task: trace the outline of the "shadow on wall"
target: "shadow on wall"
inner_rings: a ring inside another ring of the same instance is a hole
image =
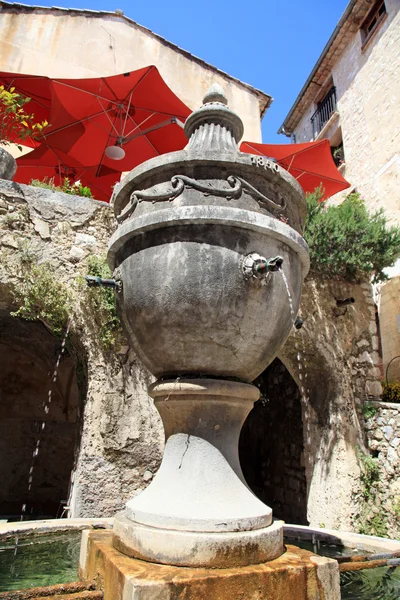
[[[274,516],[291,523],[307,525],[307,489],[304,462],[303,431],[301,397],[298,386],[280,359],[276,359],[254,382],[260,390],[261,396],[246,420],[241,433],[239,447],[241,466],[248,485],[259,498],[273,509]]]
[[[61,348],[61,341],[54,337],[41,322],[30,322],[11,316],[9,312],[2,310],[0,314],[0,476],[2,483],[0,490],[0,514],[9,519],[19,519],[23,513],[25,518],[53,517],[60,516],[63,504],[67,504],[71,475],[80,434],[81,404],[75,359],[66,351],[62,354],[56,380],[52,379]]]

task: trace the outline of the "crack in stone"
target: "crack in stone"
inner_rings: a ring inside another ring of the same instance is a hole
[[[184,457],[186,454],[188,450],[190,442],[190,434],[188,434],[186,442],[186,446],[182,456],[180,464],[178,468],[179,469],[181,469],[183,462]]]

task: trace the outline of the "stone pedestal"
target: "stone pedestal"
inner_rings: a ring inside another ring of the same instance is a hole
[[[179,379],[175,381],[157,382],[150,387],[149,391],[162,418],[166,435],[166,446],[161,467],[149,487],[127,503],[125,512],[116,515],[114,527],[114,544],[117,549],[132,557],[158,563],[187,566],[226,567],[253,564],[271,560],[283,554],[282,522],[272,522],[272,511],[253,494],[244,480],[238,457],[238,440],[243,423],[260,392],[253,385],[223,380],[201,379]]]
[[[340,600],[339,570],[337,561],[315,555],[305,550],[289,546],[281,557],[263,564],[223,569],[189,568],[147,563],[143,561],[126,557],[112,546],[112,533],[108,531],[84,531],[80,559],[80,575],[82,579],[94,580],[98,589],[103,589],[104,600],[245,600]]]

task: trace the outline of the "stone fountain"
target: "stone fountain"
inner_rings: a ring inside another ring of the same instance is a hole
[[[291,331],[300,300],[302,281],[309,268],[307,246],[300,233],[305,215],[305,197],[296,180],[272,160],[238,152],[238,143],[244,131],[240,118],[229,109],[221,87],[213,85],[206,95],[203,106],[188,118],[184,128],[189,141],[185,150],[154,158],[133,170],[115,193],[114,204],[118,227],[109,244],[108,261],[114,273],[118,308],[132,345],[148,369],[159,379],[148,388],[165,427],[166,446],[161,467],[148,488],[128,501],[125,510],[115,517],[113,534],[92,532],[84,536],[81,557],[81,575],[86,578],[97,578],[104,591],[105,600],[195,598],[259,598],[340,599],[337,562],[283,545],[283,523],[272,519],[272,510],[252,493],[243,477],[238,456],[238,439],[244,421],[260,393],[251,383],[274,358]]]

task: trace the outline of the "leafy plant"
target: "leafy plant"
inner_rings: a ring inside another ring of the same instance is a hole
[[[365,402],[362,408],[365,419],[369,419],[375,416],[377,409],[373,404],[369,402]]]
[[[367,277],[374,276],[374,282],[382,281],[388,278],[383,272],[384,268],[392,265],[400,255],[400,227],[395,226],[388,228],[386,219],[382,210],[369,214],[359,193],[352,193],[338,206],[327,206],[325,201],[321,201],[323,193],[321,188],[317,188],[312,194],[307,194],[307,216],[304,231],[304,236],[309,246],[312,270],[316,273],[331,278],[336,277],[351,281],[358,281]]]
[[[71,310],[72,302],[71,293],[58,279],[51,264],[45,263],[38,265],[27,262],[23,271],[23,276],[18,286],[13,290],[14,300],[19,304],[19,308],[13,313],[13,316],[21,317],[27,320],[40,320],[46,323],[56,335],[61,336],[65,330]]]
[[[0,85],[0,144],[7,145],[23,141],[29,137],[36,138],[40,136],[44,128],[48,125],[48,121],[36,122],[34,114],[30,114],[25,111],[25,106],[31,99],[15,91],[13,87],[8,90],[2,85]],[[17,146],[21,149],[21,146]]]
[[[359,527],[359,533],[366,535],[374,535],[380,537],[387,537],[388,531],[387,518],[385,514],[380,513],[375,515],[368,520],[364,520]]]
[[[112,289],[103,287],[97,287],[95,288],[87,288],[87,295],[91,312],[98,327],[99,331],[99,338],[103,349],[107,351],[114,347],[121,336],[121,328],[119,319],[117,313],[114,291]],[[87,274],[93,276],[98,276],[102,278],[110,278],[112,275],[107,263],[105,256],[97,256],[93,255],[88,258],[87,265]]]
[[[61,186],[57,186],[54,182],[54,177],[52,178],[45,177],[43,180],[33,179],[31,180],[30,185],[36,187],[40,187],[54,191],[63,192],[68,194],[91,198],[93,197],[92,193],[90,188],[82,185],[81,181],[72,182],[69,178],[65,177]]]
[[[377,459],[376,459],[358,449],[358,456],[361,468],[361,481],[363,485],[362,493],[365,500],[369,500],[373,497],[372,486],[379,481],[379,467]]]
[[[393,506],[393,511],[397,519],[400,519],[400,498],[399,496]]]
[[[393,383],[384,383],[383,386],[382,401],[387,402],[400,403],[400,383],[395,382]]]

